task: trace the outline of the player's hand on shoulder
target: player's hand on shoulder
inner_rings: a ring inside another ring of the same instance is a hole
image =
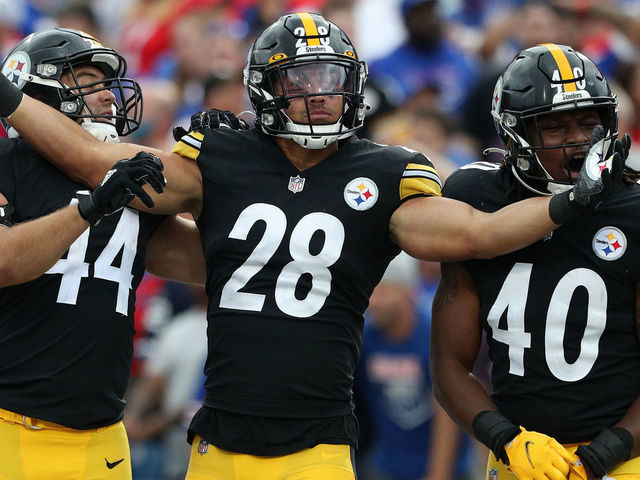
[[[590,147],[576,181],[572,189],[554,196],[549,205],[549,212],[552,220],[558,224],[562,224],[577,216],[588,213],[599,207],[621,179],[626,160],[628,156],[631,142],[630,135],[626,134],[621,138],[614,141],[605,138],[604,128],[598,124],[593,130]]]
[[[153,200],[142,188],[144,184],[148,184],[159,194],[163,192],[166,180],[162,172],[164,167],[161,161],[156,155],[146,152],[140,152],[132,158],[120,160],[109,170],[100,184],[93,192],[83,191],[77,192],[79,204],[78,206],[81,216],[95,226],[103,216],[113,214],[130,203],[137,196],[149,209],[154,206]]]
[[[247,130],[250,128],[247,122],[237,117],[233,112],[226,110],[220,110],[215,108],[204,111],[200,111],[192,115],[191,118],[189,131],[180,126],[174,127],[173,132],[174,139],[178,141],[184,136],[191,132],[205,133],[206,130],[213,129],[217,129],[221,127],[237,130]]]
[[[519,480],[540,480],[544,479],[555,480],[566,480],[571,468],[572,455],[560,444],[553,438],[541,433],[527,430],[520,426],[521,431],[518,435],[505,445],[505,451],[509,461],[508,469],[517,476]]]

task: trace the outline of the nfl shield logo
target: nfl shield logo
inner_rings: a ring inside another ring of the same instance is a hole
[[[494,468],[491,468],[488,473],[488,480],[497,480],[498,478],[498,470]]]
[[[209,449],[209,444],[206,440],[202,439],[199,442],[197,452],[201,455],[203,455],[207,453]]]
[[[290,177],[288,188],[291,192],[296,193],[298,193],[302,191],[304,186],[305,180],[305,179],[300,177],[298,174],[296,177]]]

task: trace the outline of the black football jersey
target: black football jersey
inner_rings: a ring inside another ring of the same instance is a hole
[[[481,323],[487,335],[492,366],[492,397],[498,409],[514,423],[552,436],[563,444],[590,440],[603,429],[617,423],[640,393],[640,353],[635,317],[636,288],[640,279],[640,223],[635,213],[640,199],[640,185],[619,185],[596,212],[572,220],[529,247],[491,260],[475,260],[464,263],[477,284],[481,305]],[[508,204],[505,194],[510,184],[510,175],[493,164],[479,162],[467,166],[450,176],[445,184],[444,195],[464,201],[483,211],[492,212]]]
[[[76,240],[58,262],[42,276],[30,282],[0,289],[0,408],[79,429],[96,428],[112,424],[121,419],[125,403],[123,399],[131,368],[135,291],[145,270],[144,255],[146,246],[155,229],[165,217],[146,214],[128,208],[102,219],[99,224],[88,229]],[[15,206],[14,220],[20,222],[35,219],[68,205],[75,197],[75,192],[86,188],[69,179],[43,159],[22,139],[0,139],[0,192]]]
[[[352,414],[352,382],[360,351],[364,313],[369,297],[390,261],[400,250],[389,241],[388,222],[394,210],[405,200],[414,196],[440,195],[440,179],[425,155],[400,147],[388,147],[353,138],[342,144],[337,152],[302,173],[291,164],[272,138],[257,132],[220,129],[203,136],[195,134],[183,138],[173,151],[197,160],[203,179],[203,210],[198,222],[207,264],[208,321],[209,354],[206,364],[206,407],[252,416],[295,419],[316,419]]]

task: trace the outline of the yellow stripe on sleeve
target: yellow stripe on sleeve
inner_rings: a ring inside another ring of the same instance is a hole
[[[403,200],[409,197],[418,195],[423,196],[441,196],[441,187],[439,183],[427,178],[415,177],[411,178],[403,178],[400,182],[400,199]]]
[[[418,195],[427,196],[441,196],[442,184],[437,172],[433,166],[415,163],[409,163],[404,172],[399,187],[399,193],[401,201],[409,197]]]
[[[571,66],[565,54],[558,45],[551,43],[541,44],[549,50],[557,64],[561,77],[562,81],[575,80]],[[564,86],[566,92],[576,91],[577,89],[575,81],[573,82],[565,83]]]
[[[309,13],[302,12],[298,14],[302,22],[307,37],[317,37],[315,38],[308,38],[307,42],[308,46],[317,46],[321,44],[318,37],[319,35],[316,25],[312,17]]]
[[[196,160],[200,153],[201,147],[201,143],[204,137],[203,133],[195,132],[189,132],[189,134],[182,137],[180,141],[173,147],[172,152],[189,159]]]

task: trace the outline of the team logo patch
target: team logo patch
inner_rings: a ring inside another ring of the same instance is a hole
[[[290,177],[288,188],[288,190],[289,190],[294,193],[298,193],[302,191],[304,187],[305,179],[300,177],[298,174],[296,177]]]
[[[359,211],[367,210],[373,207],[377,201],[378,197],[378,186],[371,180],[364,177],[359,177],[349,182],[344,189],[344,198],[346,203],[352,208]]]
[[[615,227],[608,226],[601,229],[596,233],[593,239],[592,244],[593,251],[600,258],[607,261],[611,261],[616,260],[622,256],[626,250],[627,246],[627,241],[626,237],[622,231]]]
[[[497,480],[498,478],[498,470],[494,468],[490,468],[488,474],[488,480]]]
[[[209,448],[209,444],[206,440],[202,439],[199,442],[197,451],[200,455],[204,455],[208,452]]]
[[[16,84],[19,89],[22,89],[27,80],[19,78],[22,73],[27,74],[31,71],[30,57],[25,52],[19,51],[15,51],[5,62],[2,68],[2,72],[12,83]]]

